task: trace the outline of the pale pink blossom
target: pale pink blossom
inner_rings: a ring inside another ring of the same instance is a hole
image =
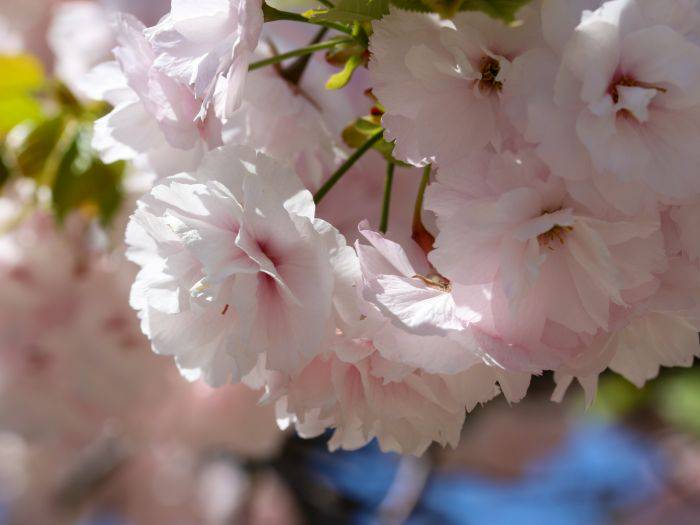
[[[529,384],[530,374],[508,372],[497,366],[489,366],[478,349],[464,341],[446,337],[444,331],[450,328],[449,323],[440,323],[443,333],[439,335],[418,335],[403,329],[404,323],[395,323],[387,308],[378,304],[372,285],[395,276],[399,281],[412,272],[406,253],[396,244],[361,225],[361,232],[371,245],[355,244],[359,257],[344,259],[342,285],[336,288],[335,305],[338,330],[326,353],[317,357],[298,374],[291,377],[272,377],[268,382],[269,397],[276,399],[280,418],[284,424],[294,423],[301,436],[310,437],[318,435],[328,428],[335,429],[329,448],[356,449],[376,437],[382,450],[421,454],[433,441],[443,445],[457,443],[466,412],[503,392],[510,401],[517,402],[524,396]],[[436,289],[433,297],[415,308],[428,313],[432,306],[439,315],[450,310],[443,305],[450,302],[449,293]],[[425,294],[425,282],[416,278],[414,289]],[[370,303],[361,296],[363,287],[369,293]]]
[[[112,50],[117,43],[111,17],[117,12],[130,13],[145,22],[149,20],[155,21],[164,14],[167,0],[153,0],[138,4],[133,0],[107,0],[100,2],[89,0],[70,0],[61,2],[53,9],[51,23],[47,32],[47,40],[55,59],[54,70],[55,74],[70,87],[74,93],[81,94],[82,77],[97,65],[110,59]]]
[[[396,140],[395,156],[418,166],[433,162],[440,164],[449,163],[491,144],[496,145],[509,138],[510,127],[500,110],[501,91],[508,80],[508,71],[513,60],[528,49],[538,46],[540,29],[536,10],[527,8],[521,11],[522,24],[517,28],[511,28],[482,14],[458,13],[452,21],[438,21],[434,16],[395,10],[375,24],[370,46],[372,57],[370,68],[373,91],[387,111],[383,118],[387,140]]]
[[[429,187],[425,205],[436,214],[439,230],[435,250],[428,256],[438,272],[450,280],[457,305],[471,308],[476,313],[473,322],[488,334],[510,345],[518,345],[551,359],[548,369],[560,359],[570,359],[585,348],[585,339],[612,327],[614,307],[625,307],[648,295],[658,283],[657,274],[666,270],[666,260],[658,215],[627,218],[610,208],[602,215],[593,212],[567,194],[564,183],[550,174],[546,167],[528,149],[517,153],[485,154],[483,160],[473,159],[439,171],[436,182]]]
[[[700,203],[695,202],[691,204],[671,208],[670,213],[670,217],[674,222],[676,226],[678,235],[678,239],[682,252],[690,259],[694,261],[700,260],[700,233],[697,228],[700,224]]]
[[[55,57],[56,61],[54,69],[56,75],[74,91],[79,90],[81,78],[97,65],[110,59],[111,51],[115,44],[114,32],[110,22],[109,12],[97,3],[86,0],[63,2],[55,8],[47,36],[48,42]]]
[[[610,0],[594,11],[582,13],[580,22],[568,37],[549,35],[548,42],[560,47],[539,50],[521,57],[513,67],[520,78],[512,83],[521,87],[521,96],[528,100],[525,121],[519,119],[527,138],[538,145],[538,152],[556,175],[571,180],[584,180],[596,172],[602,176],[615,179],[621,184],[642,184],[664,198],[687,198],[700,193],[700,184],[695,176],[700,164],[700,155],[693,139],[700,131],[700,99],[695,87],[700,79],[700,47],[694,34],[697,30],[697,6],[684,0],[672,0],[659,9],[657,3],[639,0]],[[551,9],[559,9],[556,2],[544,2],[543,17],[547,18]]]
[[[154,66],[156,55],[144,35],[145,28],[141,22],[127,14],[116,17],[116,30],[118,45],[114,51],[116,62],[109,62],[98,65],[82,82],[81,87],[88,96],[109,102],[115,107],[109,114],[96,121],[93,143],[105,162],[113,162],[117,160],[135,160],[139,166],[163,176],[194,168],[200,163],[203,155],[209,148],[221,145],[221,134],[220,123],[213,117],[200,122],[196,117],[201,101],[197,99],[190,87],[166,75]]]
[[[253,72],[248,75],[240,108],[233,112],[224,127],[224,141],[228,144],[242,144],[255,148],[278,161],[292,166],[308,190],[316,191],[339,163],[343,155],[326,125],[321,107],[300,88],[289,83],[272,69],[268,68]]]
[[[0,304],[0,419],[3,428],[16,430],[27,436],[41,435],[45,438],[81,442],[88,440],[111,418],[119,416],[124,426],[136,430],[145,412],[158,406],[163,385],[168,381],[162,374],[167,364],[147,352],[147,343],[139,333],[138,324],[128,306],[128,285],[133,273],[123,264],[91,252],[84,242],[85,227],[71,221],[67,234],[56,230],[51,217],[37,212],[0,242],[0,269],[5,285]],[[122,385],[128,380],[131,387],[125,392]]]
[[[269,369],[293,373],[321,351],[331,332],[331,296],[334,284],[330,258],[345,242],[329,224],[315,218],[313,201],[291,169],[245,147],[228,146],[210,153],[194,177],[185,174],[168,179],[141,200],[127,231],[130,258],[142,267],[132,291],[132,305],[140,312],[143,330],[149,337],[156,352],[175,356],[179,367],[191,377],[203,376],[210,384],[222,384],[232,377],[237,381],[253,370],[259,360]]]
[[[698,335],[700,328],[700,303],[698,296],[700,285],[698,266],[680,255],[669,258],[669,268],[660,278],[659,287],[652,296],[634,306],[622,325],[608,333],[600,333],[589,345],[587,356],[571,366],[559,370],[555,376],[557,387],[554,393],[554,399],[561,400],[574,377],[583,386],[589,404],[595,399],[598,375],[607,367],[625,377],[639,388],[658,375],[661,367],[690,367],[700,354]]]
[[[73,215],[60,231],[46,213],[36,212],[11,232],[0,237],[0,273],[4,286],[0,299],[0,458],[0,486],[9,517],[19,523],[73,523],[106,507],[137,523],[222,523],[211,517],[213,498],[199,498],[207,468],[206,455],[215,449],[243,457],[266,458],[276,453],[283,437],[276,425],[273,407],[259,407],[258,394],[241,386],[214,391],[182,381],[169,360],[153,355],[127,300],[135,269],[118,254],[107,254],[89,244],[87,221]],[[222,479],[217,495],[245,500],[248,492],[238,493],[235,484]],[[0,219],[9,205],[0,199]]]
[[[223,84],[223,99],[221,115],[227,118],[240,104],[249,63],[258,42],[262,28],[263,18],[260,0],[173,0],[170,13],[155,26],[148,30],[148,35],[157,55],[156,66],[166,74],[193,87],[196,97],[203,101],[197,113],[200,119],[204,120],[220,80]]]

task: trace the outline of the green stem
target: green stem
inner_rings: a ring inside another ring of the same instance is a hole
[[[321,4],[331,9],[335,7],[333,3],[327,0],[318,0]]]
[[[280,71],[281,76],[290,83],[298,87],[302,76],[311,58],[311,54],[298,57],[292,64]],[[308,45],[314,45],[320,42],[325,36],[328,30],[328,29],[322,26]]]
[[[395,166],[394,162],[389,162],[387,166],[387,171],[384,190],[382,209],[379,231],[384,234],[387,232],[388,228],[390,208],[391,197],[393,182]]]
[[[312,18],[307,18],[300,14],[278,10],[266,4],[263,4],[264,21],[267,22],[286,20],[312,24],[321,26],[351,35],[353,33],[352,28],[344,24],[335,22],[320,20],[315,20]]]
[[[353,42],[353,40],[348,38],[338,38],[314,44],[285,53],[273,56],[250,64],[249,67],[249,71],[253,71],[260,68],[278,63],[291,58],[307,55],[319,51],[333,48],[338,45]]]
[[[414,209],[412,225],[412,238],[421,248],[427,254],[432,251],[435,239],[433,235],[426,229],[422,221],[422,215],[424,195],[429,182],[432,166],[428,165],[424,169],[417,196]]]
[[[374,134],[349,157],[323,185],[316,193],[314,196],[315,203],[318,204],[324,197],[342,177],[372,146],[382,138],[383,133],[383,129]]]

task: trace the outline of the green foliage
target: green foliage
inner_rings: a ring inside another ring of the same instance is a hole
[[[29,125],[27,134],[14,151],[17,166],[21,175],[35,179],[40,183],[50,184],[55,177],[56,161],[57,149],[66,127],[66,119],[60,115]]]
[[[118,210],[123,198],[122,180],[125,169],[125,163],[103,164],[91,146],[91,133],[93,121],[105,111],[104,104],[83,104],[63,85],[57,82],[47,82],[38,64],[32,57],[0,57],[0,112],[5,105],[12,106],[11,119],[4,115],[0,119],[0,189],[12,178],[30,178],[35,180],[37,189],[50,189],[52,207],[56,218],[60,223],[70,212],[77,211],[98,218],[106,225]],[[41,88],[41,97],[35,97]]]
[[[661,369],[659,376],[646,384],[642,389],[638,388],[620,376],[609,372],[601,375],[596,400],[592,409],[597,414],[612,420],[643,414],[653,413],[661,421],[673,428],[685,432],[689,432],[700,437],[700,368],[695,367],[688,369]]]
[[[389,0],[339,0],[333,8],[313,11],[306,13],[305,16],[317,20],[322,20],[347,23],[352,23],[358,21],[365,22],[380,18],[389,13]]]
[[[494,18],[510,23],[516,22],[516,15],[519,9],[530,2],[532,0],[464,0],[459,10],[477,11],[481,11]]]
[[[664,419],[672,425],[700,436],[700,370],[692,369],[678,372],[658,386],[658,408]]]
[[[118,210],[123,198],[121,184],[125,166],[123,161],[107,165],[100,161],[95,155],[90,145],[91,129],[83,125],[74,135],[59,164],[52,188],[52,199],[54,211],[58,220],[62,221],[71,211],[79,209],[88,214],[97,216],[104,225],[108,224]]]
[[[424,3],[420,0],[392,0],[391,2],[394,6],[408,11],[421,12],[431,12],[431,9]]]
[[[0,55],[0,136],[4,135],[16,125],[27,120],[34,120],[40,118],[42,111],[41,105],[34,95],[43,85],[45,81],[43,69],[39,61],[28,55]]]
[[[349,23],[358,21],[363,22],[379,19],[388,13],[390,3],[396,7],[406,10],[420,12],[434,12],[445,18],[450,18],[460,11],[481,11],[492,17],[510,23],[516,22],[517,11],[532,0],[340,0],[334,8],[309,11],[304,16],[318,20],[322,20]]]
[[[638,388],[621,376],[614,374],[609,374],[603,376],[600,380],[597,394],[595,402],[592,408],[598,414],[608,419],[618,419],[627,416],[644,405],[649,399],[650,392]]]

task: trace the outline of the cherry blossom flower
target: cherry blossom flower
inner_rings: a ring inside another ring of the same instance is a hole
[[[681,255],[669,259],[669,269],[661,276],[659,288],[652,296],[634,306],[631,313],[617,329],[608,333],[601,333],[589,344],[588,355],[571,366],[563,368],[556,373],[557,388],[553,398],[560,401],[573,379],[577,379],[585,390],[588,405],[595,399],[598,375],[607,367],[623,376],[640,388],[648,381],[656,377],[662,367],[689,367],[700,354],[698,335],[700,324],[700,312],[697,291],[700,284],[697,263],[691,263]]]
[[[190,88],[159,71],[154,65],[156,55],[144,35],[145,28],[141,22],[129,15],[121,15],[116,18],[117,46],[114,51],[116,62],[109,62],[98,65],[84,81],[81,87],[90,97],[108,102],[115,107],[110,113],[95,123],[93,145],[101,154],[104,161],[109,163],[118,160],[135,160],[140,167],[154,171],[158,175],[165,176],[196,167],[207,150],[221,144],[221,124],[214,119],[207,119],[203,122],[195,120],[200,103]]]
[[[203,101],[197,115],[203,120],[214,97],[218,82],[224,79],[222,116],[229,117],[240,104],[249,63],[258,42],[262,28],[263,18],[260,0],[212,0],[205,2],[198,0],[173,0],[170,13],[147,33],[157,55],[156,66],[171,77],[192,86],[196,97]]]
[[[72,0],[59,3],[53,10],[53,15],[47,34],[47,41],[55,58],[54,73],[77,94],[81,95],[84,75],[97,65],[110,59],[112,50],[117,43],[114,28],[111,22],[112,16],[117,12],[130,13],[142,20],[158,19],[165,11],[165,0],[154,0],[138,6],[133,0],[128,1],[118,0],[99,3],[91,0]]]
[[[607,215],[595,214],[569,196],[562,181],[550,175],[546,167],[528,149],[518,153],[486,154],[486,162],[475,159],[441,170],[426,197],[427,207],[436,213],[439,229],[435,250],[428,257],[437,270],[452,283],[456,304],[468,306],[480,315],[475,322],[490,334],[532,349],[545,345],[544,352],[549,353],[569,347],[569,358],[580,350],[580,336],[590,337],[612,327],[614,306],[623,307],[648,295],[658,283],[657,274],[667,269],[658,215],[630,220],[609,208]]]
[[[452,22],[440,21],[431,16],[395,10],[375,24],[370,46],[372,57],[370,68],[374,93],[387,110],[383,118],[387,140],[396,140],[395,156],[417,166],[435,162],[439,164],[449,163],[491,144],[497,145],[508,138],[510,127],[499,110],[500,93],[506,83],[511,62],[518,56],[538,44],[539,25],[536,10],[525,8],[522,12],[522,25],[515,29],[480,14],[459,13]]]
[[[242,147],[228,146],[213,152],[205,159],[195,178],[184,174],[167,180],[142,199],[127,231],[130,258],[142,267],[132,292],[132,304],[141,314],[144,332],[149,336],[156,352],[175,356],[179,367],[191,377],[203,376],[210,384],[222,384],[230,377],[239,380],[254,369],[260,357],[268,369],[293,373],[321,351],[332,329],[330,324],[333,277],[330,261],[331,254],[342,247],[342,240],[329,224],[313,218],[314,208],[311,197],[291,170],[252,150]]]
[[[339,162],[342,154],[324,121],[321,109],[314,100],[300,88],[289,83],[274,71],[264,69],[248,74],[241,107],[233,113],[224,126],[224,141],[228,144],[241,144],[250,146],[283,163],[291,164],[307,189],[316,191]]]
[[[345,260],[343,273],[345,285],[337,288],[335,302],[338,324],[336,336],[325,353],[317,357],[298,374],[291,377],[273,377],[267,384],[269,398],[276,400],[282,424],[294,423],[301,436],[310,437],[318,435],[328,427],[336,429],[329,443],[330,448],[355,449],[376,437],[383,450],[420,455],[433,441],[443,445],[457,443],[466,412],[503,392],[510,401],[517,402],[524,396],[529,384],[530,374],[512,373],[488,364],[475,347],[443,336],[413,334],[396,325],[385,307],[377,307],[376,294],[371,293],[372,303],[363,299],[362,287],[371,292],[371,282],[384,282],[380,276],[401,278],[412,271],[405,251],[396,244],[369,230],[364,223],[360,230],[371,245],[356,244],[357,257]],[[450,301],[443,289],[444,298],[427,300],[438,314],[443,314],[446,308],[438,303]],[[415,289],[426,293],[424,280],[416,279]],[[398,274],[403,267],[404,275]],[[431,307],[423,304],[426,311]]]
[[[642,184],[666,199],[680,199],[699,194],[700,187],[695,176],[700,160],[692,139],[700,128],[698,97],[695,87],[700,77],[700,47],[694,35],[699,29],[696,6],[683,0],[674,0],[660,10],[657,3],[638,0],[613,0],[604,3],[595,11],[583,13],[579,23],[566,39],[559,28],[556,36],[550,34],[548,41],[558,47],[524,55],[514,67],[522,78],[513,82],[523,88],[521,95],[528,100],[526,138],[538,144],[538,152],[557,176],[572,180],[585,179],[596,173],[624,184]],[[544,3],[543,17],[555,18],[547,12],[557,8],[554,2]]]

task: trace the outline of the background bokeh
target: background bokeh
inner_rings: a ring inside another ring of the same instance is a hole
[[[328,452],[326,437],[306,441],[277,429],[272,407],[258,405],[260,393],[235,385],[217,391],[181,379],[170,359],[153,356],[127,300],[135,268],[123,261],[123,229],[138,192],[150,183],[147,176],[121,163],[105,165],[89,149],[90,125],[107,107],[83,100],[76,79],[107,57],[113,44],[105,16],[113,10],[127,10],[151,24],[169,7],[166,0],[106,0],[102,1],[0,0],[0,457],[0,524],[186,525],[344,523],[518,525],[697,525],[700,521],[700,368],[665,370],[642,390],[613,374],[601,376],[597,399],[589,409],[578,391],[561,404],[551,402],[552,377],[537,377],[526,401],[514,407],[501,400],[472,412],[456,450],[432,448],[421,458],[384,454],[373,444],[355,452]],[[358,199],[381,191],[383,164],[378,157],[364,159],[357,167],[368,175],[354,190]],[[345,100],[334,117],[340,129],[356,113],[351,109],[368,101]],[[337,225],[357,223],[332,196],[323,206],[338,208]],[[414,191],[399,181],[396,194]],[[400,196],[392,213],[403,213]]]

